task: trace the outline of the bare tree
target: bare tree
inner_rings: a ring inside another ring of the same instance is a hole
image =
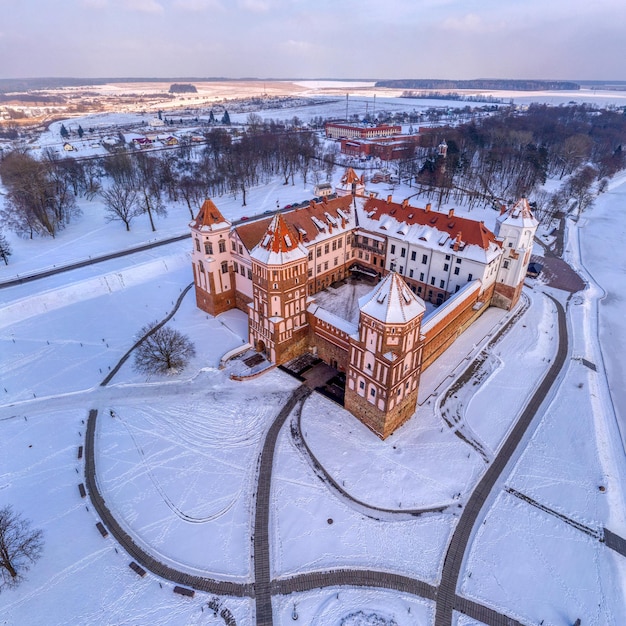
[[[12,506],[8,505],[0,509],[0,591],[15,587],[23,580],[25,574],[40,557],[43,549],[43,531],[31,529],[30,522],[14,511]]]
[[[106,214],[105,218],[107,222],[116,221],[122,221],[125,225],[127,231],[130,231],[130,223],[141,212],[138,205],[138,197],[137,192],[131,189],[126,185],[120,182],[114,182],[108,189],[101,192],[101,196],[105,205]]]
[[[192,357],[195,356],[195,347],[187,337],[175,329],[163,326],[155,329],[157,323],[153,322],[140,330],[139,336],[145,338],[136,349],[135,354],[134,368],[139,372],[147,374],[163,374],[176,373],[184,368]]]
[[[12,252],[10,245],[5,236],[4,233],[0,232],[0,257],[5,263],[5,265],[8,265],[8,258],[11,256]]]

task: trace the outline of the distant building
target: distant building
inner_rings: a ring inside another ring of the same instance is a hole
[[[329,122],[325,124],[325,131],[326,137],[335,139],[348,138],[369,139],[381,137],[387,137],[400,134],[403,128],[399,125],[381,125],[377,126],[357,125],[353,125],[342,123]]]
[[[416,146],[420,143],[420,137],[417,135],[398,135],[391,138],[365,139],[341,139],[340,148],[341,153],[358,158],[376,157],[386,161],[390,161],[410,158],[414,156]]]
[[[307,351],[315,351],[320,358],[346,374],[345,407],[379,436],[385,438],[415,413],[421,372],[491,305],[510,310],[519,299],[527,270],[537,224],[525,198],[500,213],[494,234],[482,222],[448,213],[433,211],[428,203],[424,209],[365,194],[362,180],[349,168],[339,184],[337,197],[233,226],[208,199],[190,225],[193,241],[192,263],[198,307],[214,316],[236,306],[248,315],[249,342],[273,363],[282,364]],[[359,301],[359,324],[344,320],[317,304],[315,295],[329,285],[350,276],[355,271],[383,280]],[[425,301],[439,306],[427,318]]]
[[[333,188],[331,182],[323,182],[315,185],[314,192],[315,197],[323,197],[331,195],[333,192]]]

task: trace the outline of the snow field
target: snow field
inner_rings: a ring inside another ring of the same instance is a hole
[[[288,596],[274,596],[273,601],[274,615],[279,615],[278,624],[293,623],[294,605],[298,620],[310,626],[426,626],[434,620],[434,603],[414,596],[404,595],[399,592],[365,588],[353,589],[343,587],[335,588],[330,587],[323,590],[306,593],[295,593]]]
[[[77,459],[78,446],[82,445],[87,411],[80,409],[50,411],[24,419],[20,416],[0,421],[0,503],[10,503],[44,533],[44,548],[42,557],[27,575],[27,581],[15,590],[2,594],[0,604],[3,624],[10,626],[44,626],[74,624],[81,626],[130,624],[197,625],[208,623],[200,608],[207,600],[207,595],[199,594],[191,600],[172,593],[173,584],[161,583],[150,574],[141,579],[127,566],[131,559],[123,550],[115,551],[116,543],[111,537],[102,538],[95,526],[97,519],[88,501],[79,496],[78,484],[83,481],[83,461]],[[250,600],[225,599],[227,606],[235,615],[239,624],[251,623],[253,604]]]
[[[453,516],[430,514],[408,520],[394,521],[381,521],[368,517],[331,491],[319,480],[292,441],[288,428],[283,428],[277,441],[273,475],[270,524],[272,575],[276,577],[286,576],[300,572],[333,569],[348,567],[389,571],[415,577],[430,582],[436,582],[439,576],[441,563],[453,525]]]
[[[160,393],[160,386],[154,386],[153,397],[133,400],[131,392],[127,400],[120,398],[99,415],[97,435],[97,466],[101,492],[118,519],[151,554],[179,569],[230,580],[247,581],[251,579],[251,526],[253,518],[256,461],[265,431],[286,399],[292,386],[282,375],[268,373],[261,384],[243,384],[230,381],[222,372],[208,372],[191,381],[180,383],[175,393],[167,397]]]

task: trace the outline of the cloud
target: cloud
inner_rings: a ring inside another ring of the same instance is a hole
[[[218,0],[175,0],[173,7],[184,11],[195,12],[202,12],[208,10],[217,10],[224,11],[224,8]]]
[[[270,3],[266,0],[240,0],[239,5],[242,9],[255,13],[261,13],[268,12],[271,7]]]
[[[89,8],[100,9],[106,8],[109,4],[108,0],[81,0],[83,5]]]
[[[458,17],[450,17],[445,19],[442,24],[443,30],[466,33],[484,33],[495,32],[505,28],[505,22],[500,22],[486,21],[479,16],[473,13],[469,13]]]
[[[163,6],[156,0],[123,0],[122,4],[127,10],[132,11],[146,13],[162,13],[164,10]]]

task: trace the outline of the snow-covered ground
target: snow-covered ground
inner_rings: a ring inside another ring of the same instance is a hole
[[[243,384],[232,382],[218,366],[221,355],[245,342],[245,316],[234,311],[214,319],[195,308],[192,290],[170,323],[191,336],[199,354],[179,376],[144,379],[126,362],[108,388],[98,384],[132,344],[141,326],[164,317],[192,278],[185,241],[0,291],[0,504],[10,503],[45,531],[45,551],[25,583],[0,597],[0,622],[11,626],[54,624],[214,624],[206,593],[188,599],[172,594],[172,584],[149,574],[142,580],[127,567],[130,559],[112,538],[101,538],[91,506],[78,492],[84,465],[77,457],[89,408],[99,409],[96,445],[99,486],[120,521],[144,548],[182,569],[229,580],[251,580],[250,535],[256,462],[264,434],[296,382],[278,370]],[[364,503],[360,507],[319,479],[307,455],[294,443],[288,423],[278,437],[275,460],[270,533],[273,577],[350,566],[398,572],[436,584],[459,507],[485,468],[485,456],[454,433],[478,443],[489,461],[547,367],[555,349],[555,310],[539,282],[526,291],[528,307],[500,341],[483,352],[491,336],[509,319],[502,311],[490,310],[423,374],[417,416],[383,443],[335,404],[314,395],[304,403],[301,434],[344,492]],[[565,517],[600,531],[603,526],[626,537],[624,452],[613,407],[622,425],[626,411],[621,385],[626,331],[619,292],[626,254],[619,241],[625,223],[619,211],[626,191],[626,183],[605,193],[577,225],[569,224],[568,257],[573,266],[594,277],[589,289],[568,301],[572,349],[560,385],[502,483]],[[461,593],[525,621],[557,626],[580,617],[584,625],[626,624],[626,559],[557,517],[500,488],[486,509],[462,571]],[[272,599],[278,624],[291,623],[294,601],[302,623],[333,626],[375,613],[400,625],[432,623],[435,606],[424,600],[379,590],[331,588]],[[0,280],[135,245],[156,237],[139,221],[129,235],[119,224],[105,224],[101,207],[96,203],[55,240],[13,241],[14,255]],[[248,208],[232,197],[217,198],[219,209],[232,218],[312,196],[310,187],[277,184],[251,190]],[[180,204],[158,223],[158,236],[184,233],[190,213]],[[478,354],[485,357],[473,395],[454,388],[455,380]],[[254,600],[223,600],[240,625],[254,624]],[[402,509],[440,506],[448,509],[407,520]],[[469,214],[492,225],[496,213],[487,209]],[[375,518],[366,506],[393,510]],[[614,242],[610,264],[606,260],[607,241]],[[457,614],[457,626],[476,623]],[[581,357],[596,364],[597,372],[583,364]]]

